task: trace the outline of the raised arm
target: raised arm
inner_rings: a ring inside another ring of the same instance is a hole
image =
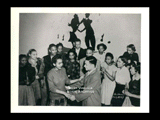
[[[106,74],[108,78],[112,81],[114,81],[115,80],[115,76],[116,72],[114,71],[113,70],[112,75],[108,73],[108,71],[103,68],[101,68],[105,70],[103,70],[104,74]]]

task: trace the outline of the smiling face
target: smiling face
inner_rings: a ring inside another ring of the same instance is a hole
[[[89,49],[87,49],[86,54],[87,57],[92,56],[93,56],[93,51]]]
[[[36,51],[32,51],[29,55],[32,59],[36,60],[37,56],[37,52]]]
[[[118,58],[117,65],[118,68],[122,68],[125,64],[121,59],[122,58]]]
[[[56,46],[54,46],[50,48],[49,51],[51,55],[56,55],[57,51],[57,50]]]
[[[61,69],[63,65],[63,63],[62,59],[57,59],[56,63],[54,64],[53,64],[57,69]]]
[[[20,61],[21,66],[25,66],[27,62],[27,58],[25,57],[23,57]]]
[[[63,47],[62,46],[58,46],[57,51],[57,52],[61,53],[63,51]]]
[[[107,64],[111,64],[112,60],[113,59],[109,56],[107,56],[105,61]]]
[[[99,53],[103,53],[104,51],[104,47],[103,46],[99,46],[99,50],[98,48]]]
[[[129,47],[127,47],[127,51],[129,54],[133,54],[134,51]]]
[[[73,52],[70,52],[69,55],[69,59],[72,60],[76,57],[75,56]]]
[[[87,60],[85,60],[85,62],[84,66],[87,72],[88,71],[89,71],[93,69],[94,68],[95,68],[94,64],[92,64]]]
[[[75,46],[78,50],[81,46],[81,42],[80,41],[76,41],[75,44]]]

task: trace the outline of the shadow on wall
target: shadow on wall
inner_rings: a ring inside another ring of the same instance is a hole
[[[19,54],[25,54],[27,53],[29,49],[33,48],[37,50],[39,58],[40,57],[42,57],[47,54],[47,50],[48,46],[52,43],[56,44],[60,42],[64,45],[66,52],[68,48],[72,48],[72,44],[68,41],[70,37],[70,31],[72,31],[72,28],[68,25],[74,17],[74,13],[65,14],[61,13],[20,13],[20,20],[19,41]],[[141,19],[141,15],[139,14],[98,14],[91,13],[89,17],[92,21],[91,25],[95,33],[96,45],[102,42],[107,45],[107,50],[108,52],[112,52],[115,57],[119,57],[118,56],[123,54],[126,50],[126,46],[130,44],[134,44],[137,50],[136,52],[138,53],[140,58],[140,47]],[[82,32],[76,31],[75,33],[78,38],[81,39],[82,43],[82,48],[86,48],[85,41],[85,39],[86,31]],[[79,18],[79,22],[85,18],[85,13],[81,13],[77,14]],[[80,24],[79,29],[81,30],[85,27],[84,24]]]

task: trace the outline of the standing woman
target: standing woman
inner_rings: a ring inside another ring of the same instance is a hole
[[[122,92],[128,84],[130,81],[130,74],[128,68],[126,67],[127,63],[127,59],[125,58],[123,57],[125,56],[121,56],[118,58],[117,65],[118,69],[117,70],[115,78],[116,84],[116,85],[113,96],[111,102],[112,105],[115,106],[122,106],[123,102],[124,102],[125,96]]]
[[[65,106],[67,105],[67,101],[66,97],[69,98],[70,98],[70,94],[68,94],[66,89],[65,87],[66,83],[67,85],[72,84],[81,80],[79,79],[72,80],[68,79],[65,68],[63,66],[63,61],[60,55],[56,54],[58,55],[54,56],[53,63],[54,67],[48,72],[47,77],[49,87],[49,91],[50,95],[49,94],[50,100],[50,104],[48,105],[53,106]]]
[[[82,20],[79,24],[79,26],[82,22],[84,24],[85,28],[82,30],[78,30],[79,32],[83,32],[85,29],[86,31],[85,41],[87,48],[90,47],[90,43],[91,41],[91,46],[93,49],[94,51],[95,49],[96,42],[95,38],[94,31],[91,25],[92,21],[92,20],[89,19],[90,14],[88,13],[86,13],[85,16],[86,17],[82,19]]]
[[[19,105],[33,105],[31,106],[35,105],[35,99],[33,90],[31,86],[31,83],[34,81],[35,77],[35,69],[32,67],[28,65],[27,64],[27,56],[23,54],[19,55]]]
[[[71,50],[68,51],[68,55],[67,56],[68,58],[65,62],[64,67],[65,67],[68,78],[72,80],[75,79],[79,79],[80,77],[80,64],[76,61],[77,55],[75,51],[71,49]]]
[[[104,61],[101,65],[103,74],[104,74],[104,78],[102,83],[101,90],[102,99],[101,100],[102,106],[109,106],[111,105],[111,101],[115,87],[116,83],[115,84],[115,79],[116,69],[117,69],[115,65],[114,64],[114,60],[113,62],[114,57],[112,53],[107,53],[105,57],[105,63]]]
[[[137,63],[132,63],[131,66],[130,71],[133,76],[132,75],[132,79],[129,83],[129,86],[125,89],[124,94],[129,97],[132,105],[135,106],[140,106],[140,78],[141,80],[140,75],[140,63],[135,64]]]
[[[72,19],[70,25],[68,22],[68,26],[71,26],[72,28],[72,32],[70,32],[70,37],[69,42],[71,42],[74,49],[75,45],[75,41],[77,38],[76,34],[74,33],[77,31],[79,23],[79,18],[77,14],[74,14],[74,18]]]
[[[43,80],[43,74],[41,73],[39,73],[41,64],[42,63],[40,59],[38,58],[37,57],[37,51],[34,49],[30,49],[27,55],[28,57],[28,64],[29,64],[33,67],[34,67],[36,72],[35,76],[35,80],[34,81],[31,85],[33,89],[35,98],[36,105],[41,105],[41,96],[40,83],[42,78]]]

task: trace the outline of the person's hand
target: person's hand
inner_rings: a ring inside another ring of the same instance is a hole
[[[101,69],[103,73],[104,73],[106,69],[103,67]]]
[[[80,77],[79,80],[80,82],[84,77],[84,75]]]
[[[73,95],[70,96],[72,97],[68,98],[72,101],[76,100],[75,96]]]
[[[39,79],[39,76],[37,75],[34,77],[37,79]]]
[[[68,93],[63,94],[69,99],[70,99],[72,95]]]
[[[122,93],[128,96],[130,96],[130,92],[126,89],[122,91]]]
[[[130,58],[128,61],[129,65],[131,62]]]
[[[66,90],[68,90],[72,88],[69,86],[65,86]]]

